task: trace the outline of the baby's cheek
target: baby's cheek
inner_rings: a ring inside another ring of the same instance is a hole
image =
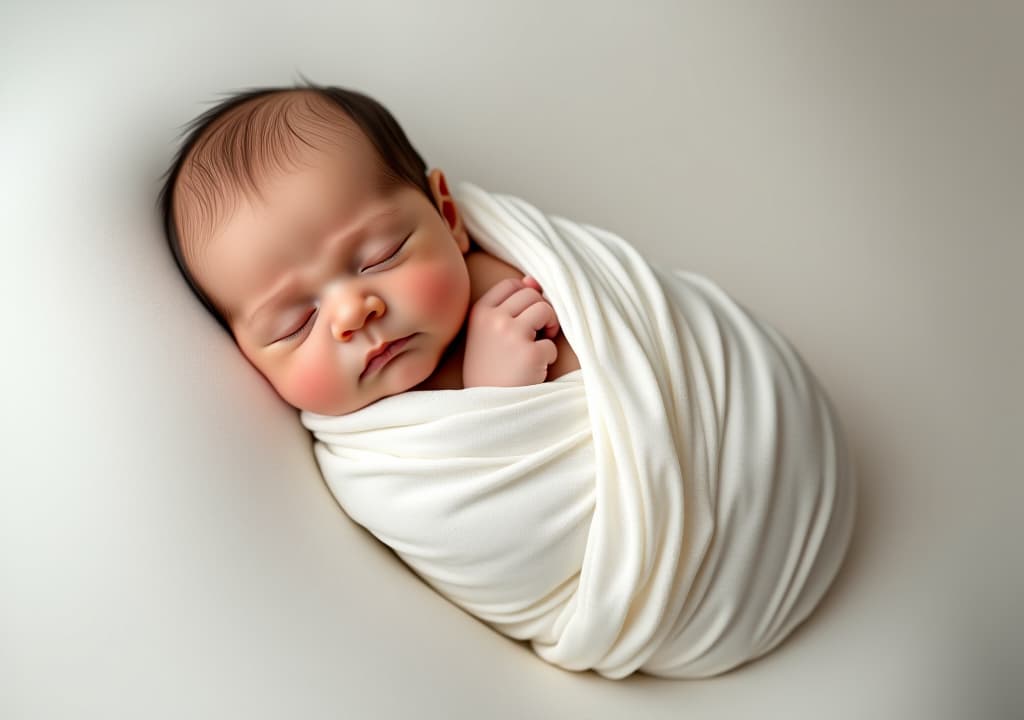
[[[439,262],[425,268],[411,280],[411,286],[415,293],[420,306],[429,313],[435,315],[443,315],[447,313],[461,314],[465,312],[469,291],[468,273],[463,264],[461,267]]]
[[[292,406],[323,414],[331,414],[333,402],[339,390],[335,385],[335,378],[322,363],[315,360],[298,360],[290,367],[286,377],[282,383],[282,395]]]

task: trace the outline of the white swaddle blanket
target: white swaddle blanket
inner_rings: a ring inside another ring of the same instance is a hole
[[[327,484],[347,514],[394,550],[417,574],[451,601],[510,637],[529,641],[537,654],[558,666],[620,678],[635,671],[680,678],[718,674],[769,651],[811,612],[841,564],[851,531],[854,504],[853,477],[837,419],[816,380],[783,338],[742,309],[714,284],[698,275],[656,271],[628,244],[608,232],[544,214],[521,200],[463,184],[456,193],[469,232],[483,249],[538,279],[582,368],[555,381],[526,387],[407,392],[341,418],[302,413],[302,422],[316,435],[315,453]]]

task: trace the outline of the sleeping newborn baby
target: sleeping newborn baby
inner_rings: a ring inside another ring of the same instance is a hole
[[[555,378],[580,367],[537,283],[514,267],[474,247],[440,169],[429,172],[394,120],[387,123],[386,111],[371,100],[351,92],[301,90],[251,93],[206,116],[177,167],[168,200],[181,266],[234,337],[240,350],[291,406],[327,415],[343,415],[387,396],[413,389],[522,385]]]
[[[542,213],[524,201],[463,184],[452,191],[442,171],[428,168],[387,109],[361,92],[311,85],[243,92],[194,120],[160,194],[168,240],[183,277],[244,354],[314,435],[316,457],[327,484],[345,512],[395,551],[418,576],[458,606],[509,637],[529,641],[537,655],[561,667],[619,678],[637,671],[676,679],[719,674],[768,652],[811,612],[839,568],[853,523],[853,479],[837,419],[821,387],[789,344],[704,277],[654,269],[626,242],[608,232]]]

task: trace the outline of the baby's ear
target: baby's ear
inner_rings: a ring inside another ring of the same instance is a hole
[[[439,212],[447,225],[463,254],[467,253],[469,249],[469,237],[456,202],[450,192],[443,171],[435,168],[429,172],[428,179],[434,202]]]

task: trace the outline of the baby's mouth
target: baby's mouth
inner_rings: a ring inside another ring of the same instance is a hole
[[[399,354],[407,343],[414,335],[410,335],[400,339],[388,342],[371,350],[367,355],[364,369],[360,375],[360,381],[377,372]]]

